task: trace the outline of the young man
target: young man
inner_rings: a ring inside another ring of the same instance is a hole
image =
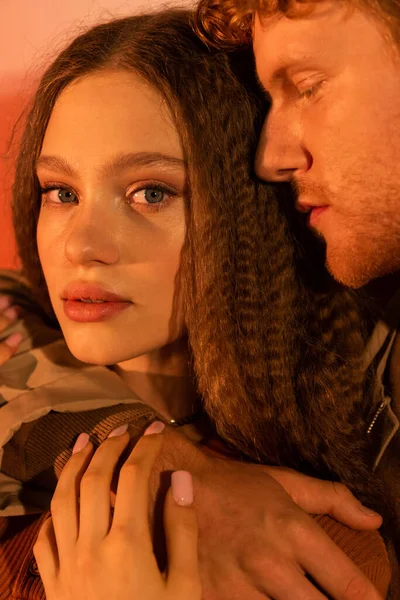
[[[400,94],[400,6],[397,0],[249,0],[219,0],[201,3],[198,12],[200,27],[214,43],[224,47],[236,47],[252,43],[258,78],[272,103],[261,134],[255,165],[258,176],[266,181],[291,183],[297,196],[296,208],[306,216],[309,225],[326,246],[326,266],[338,281],[353,288],[365,286],[387,309],[372,335],[364,361],[375,377],[375,392],[367,434],[373,439],[375,451],[375,472],[400,493],[400,437],[399,430],[400,400],[400,199],[398,168],[400,153],[400,111],[397,104]]]

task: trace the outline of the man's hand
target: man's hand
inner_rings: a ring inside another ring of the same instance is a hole
[[[180,469],[190,470],[194,477],[197,516],[199,524],[200,543],[199,547],[204,600],[259,600],[267,598],[275,600],[320,600],[328,596],[335,600],[379,600],[381,597],[369,580],[303,509],[316,513],[329,514],[347,524],[365,529],[379,527],[381,517],[365,514],[349,491],[291,472],[219,458],[202,451],[176,432],[168,430],[164,435],[164,444],[153,477],[152,485],[154,493],[159,488],[159,473]],[[284,487],[277,482],[281,476]],[[295,503],[294,499],[301,503],[302,509]]]
[[[0,335],[15,321],[17,320],[19,313],[18,308],[11,306],[11,301],[8,296],[0,296]],[[21,334],[16,332],[7,337],[4,341],[0,343],[0,367],[11,358],[11,356],[15,353],[22,338]]]
[[[297,472],[289,468],[275,467],[264,467],[265,471],[279,483],[291,497],[293,501],[305,511],[311,514],[328,514],[337,521],[357,530],[374,530],[381,526],[382,518],[379,514],[366,507],[357,500],[346,486],[340,483],[320,480]]]

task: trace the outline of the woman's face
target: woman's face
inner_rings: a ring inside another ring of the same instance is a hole
[[[122,71],[97,73],[71,83],[59,97],[50,118],[37,166],[37,175],[43,191],[37,236],[40,259],[53,307],[70,350],[78,359],[89,363],[110,365],[151,353],[181,337],[182,323],[172,318],[176,275],[185,234],[184,200],[185,170],[180,139],[166,106],[158,92],[133,73]],[[117,301],[89,302],[108,298],[101,290],[115,294]]]

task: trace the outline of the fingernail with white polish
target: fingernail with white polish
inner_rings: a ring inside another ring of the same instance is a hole
[[[73,455],[79,452],[84,449],[87,445],[89,441],[89,435],[86,433],[81,433],[78,437],[74,446],[72,452]]]
[[[171,480],[172,495],[176,503],[181,506],[192,506],[194,498],[193,491],[193,482],[191,474],[187,471],[176,471],[172,473]]]
[[[110,433],[107,437],[109,438],[123,435],[124,434],[125,434],[128,429],[128,424],[123,424],[125,425],[122,425],[110,432]]]
[[[165,428],[165,424],[163,422],[159,421],[155,421],[146,429],[143,435],[147,435],[158,434],[162,432]]]
[[[23,338],[22,334],[18,332],[11,334],[4,342],[7,346],[13,350],[17,350],[16,349]]]
[[[7,296],[1,296],[0,299],[0,311],[2,311],[11,306],[12,301],[10,300],[12,299]]]

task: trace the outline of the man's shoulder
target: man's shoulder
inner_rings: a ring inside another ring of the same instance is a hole
[[[397,330],[391,351],[388,367],[388,382],[390,390],[390,394],[392,399],[393,410],[400,419],[400,330]]]
[[[372,404],[369,410],[368,434],[375,450],[374,468],[376,468],[387,451],[389,446],[393,446],[393,440],[399,438],[400,398],[400,292],[396,292],[388,304],[384,313],[376,325],[366,347],[364,359],[367,372],[367,378],[371,383],[371,390]]]

